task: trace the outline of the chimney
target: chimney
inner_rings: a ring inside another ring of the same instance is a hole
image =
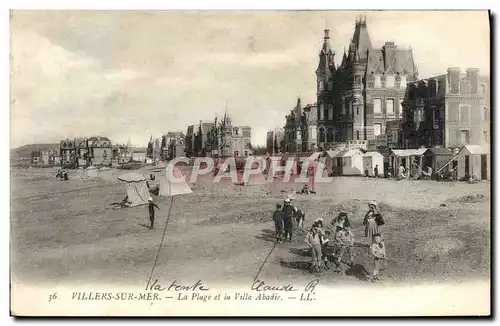
[[[459,87],[460,73],[461,71],[459,67],[451,67],[447,69],[447,71],[448,89],[449,93],[456,94],[460,93],[459,92]]]
[[[382,49],[384,53],[384,65],[385,71],[389,70],[391,64],[393,64],[395,60],[396,48],[396,47],[394,42],[385,42],[385,44]]]
[[[474,94],[475,95],[479,93],[479,69],[477,68],[467,68],[466,72],[467,74],[467,79],[469,80],[470,86],[470,94]]]

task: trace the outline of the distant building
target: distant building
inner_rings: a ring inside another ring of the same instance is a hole
[[[481,77],[477,68],[469,68],[462,74],[460,68],[449,68],[445,74],[412,82],[408,86],[404,102],[403,144],[404,148],[417,148],[421,146],[432,147],[439,146],[448,148],[471,144],[478,145],[490,143],[490,110],[489,77]]]
[[[131,160],[135,162],[139,162],[144,163],[146,162],[146,152],[144,151],[138,151],[134,150],[133,152],[132,150]]]
[[[108,165],[111,163],[112,149],[112,144],[110,139],[106,137],[97,136],[93,136],[88,139],[88,151],[94,165]]]
[[[216,118],[214,122],[200,122],[198,126],[189,126],[186,135],[186,154],[189,156],[219,156],[223,157],[234,156],[247,156],[253,154],[251,142],[251,126],[237,126],[233,125],[232,121],[227,111],[221,121]]]
[[[306,105],[305,107],[302,107],[300,98],[298,98],[296,106],[291,110],[289,115],[286,116],[286,122],[284,127],[283,144],[282,151],[296,153],[313,151],[318,148],[317,129],[316,130],[317,118],[317,106],[313,104]]]
[[[418,73],[411,49],[400,49],[392,42],[386,42],[382,48],[376,48],[372,46],[367,27],[366,18],[355,22],[355,28],[347,54],[344,50],[340,66],[336,66],[334,58],[335,54],[331,48],[329,30],[325,30],[323,46],[319,54],[319,62],[316,72],[317,79],[318,133],[318,143],[320,147],[327,147],[331,144],[341,142],[362,148],[367,146],[367,141],[374,140],[377,136],[386,134],[385,126],[388,121],[401,119],[402,111],[400,104],[404,99],[407,82],[411,82],[417,79]]]
[[[177,157],[182,157],[186,155],[186,151],[185,140],[186,136],[180,131],[176,131],[174,132],[169,132],[162,136],[162,144],[164,144],[164,147],[162,147],[162,160],[170,160]]]
[[[275,129],[267,132],[266,143],[266,147],[267,151],[269,154],[276,153],[280,152],[283,144],[284,136],[284,129],[282,128],[277,128]]]
[[[60,158],[57,160],[60,160],[61,164],[73,164],[75,167],[80,166],[84,166],[89,164],[100,165],[110,165],[113,154],[113,150],[111,141],[108,137],[94,136],[89,138],[76,138],[72,140],[68,139],[61,141],[59,146]],[[54,162],[56,159],[56,154],[54,154]]]

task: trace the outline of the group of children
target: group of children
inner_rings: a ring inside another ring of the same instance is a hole
[[[340,265],[343,257],[347,255],[348,260],[348,264],[351,268],[354,263],[354,254],[352,250],[354,243],[354,236],[351,230],[351,224],[348,218],[347,212],[341,211],[332,221],[329,230],[325,230],[322,218],[316,219],[313,223],[311,228],[307,233],[305,239],[311,253],[312,259],[312,266],[315,271],[319,272],[322,267],[329,269],[326,249],[331,241],[326,236],[333,234],[333,259],[336,271],[340,271]],[[385,246],[380,233],[380,228],[385,222],[379,210],[376,202],[373,201],[368,203],[369,208],[365,215],[363,223],[365,230],[364,234],[370,249],[370,253],[373,258],[373,270],[371,276],[373,282],[379,281],[378,276],[379,272],[383,265],[386,258]],[[293,212],[299,212],[303,215],[294,219],[303,223],[305,215],[291,205],[291,201],[287,199],[283,208],[278,204],[273,216],[276,228],[277,242],[282,243],[281,233],[282,233],[280,218],[284,218],[284,211],[292,211],[291,219],[294,220]],[[285,209],[288,205],[292,209]],[[290,219],[290,214],[286,216]],[[287,234],[285,230],[285,240]],[[291,242],[291,234],[289,239]]]

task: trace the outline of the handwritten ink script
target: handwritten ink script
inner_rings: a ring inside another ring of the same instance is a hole
[[[316,291],[320,281],[317,279],[311,281],[304,286],[298,286],[290,284],[272,284],[262,280],[257,280],[250,284],[246,291],[236,292],[219,292],[213,291],[205,284],[200,280],[194,283],[188,284],[176,280],[169,282],[162,283],[159,279],[156,279],[146,287],[146,291],[140,292],[74,292],[70,295],[72,300],[101,300],[108,301],[112,300],[133,301],[164,301],[168,300],[189,301],[205,302],[214,301],[227,301],[231,300],[242,301],[279,301],[288,300],[311,301],[316,300]],[[49,300],[55,300],[55,296],[51,295]]]

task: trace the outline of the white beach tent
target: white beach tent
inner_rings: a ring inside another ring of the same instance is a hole
[[[131,207],[146,204],[148,203],[148,199],[150,195],[149,190],[146,183],[146,178],[139,174],[134,172],[130,172],[122,175],[118,177],[118,180],[125,182],[127,196]]]
[[[101,167],[100,169],[99,167],[98,174],[99,178],[100,178],[107,181],[111,181],[115,180],[115,177],[113,175],[113,171],[111,168],[107,167]]]
[[[180,169],[174,166],[172,175],[173,173],[174,180],[170,180],[169,177],[170,173],[167,173],[167,168],[162,169],[162,171],[158,177],[159,179],[159,195],[168,197],[181,194],[189,194],[193,192],[186,182],[185,180],[181,181],[176,179],[182,178],[182,173]]]
[[[97,178],[99,173],[98,169],[97,168],[93,166],[89,166],[85,171],[86,172],[85,174],[86,178]]]

